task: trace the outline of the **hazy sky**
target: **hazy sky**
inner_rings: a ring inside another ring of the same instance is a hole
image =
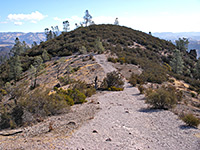
[[[62,29],[62,21],[69,20],[71,29],[74,29],[74,24],[82,22],[85,10],[89,10],[89,13],[92,15],[93,19],[96,24],[113,24],[116,17],[120,18],[119,19],[119,24],[130,27],[134,29],[139,30],[146,32],[192,32],[190,31],[200,32],[200,0],[29,0],[0,0],[0,32],[13,32],[17,31],[24,32],[43,32],[44,28],[58,25],[61,31]]]

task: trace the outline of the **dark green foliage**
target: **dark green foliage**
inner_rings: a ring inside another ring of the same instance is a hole
[[[87,88],[85,92],[86,97],[90,97],[96,93],[96,89],[93,87],[89,87],[91,88]]]
[[[117,59],[112,57],[108,57],[108,61],[113,63],[117,63]]]
[[[101,54],[102,53],[105,51],[104,46],[103,48],[102,41],[101,43],[99,36],[95,41],[95,51],[96,51]]]
[[[17,125],[21,125],[23,120],[22,117],[23,113],[24,115],[23,108],[20,106],[15,106],[12,111],[11,114],[11,115],[13,119],[16,124]]]
[[[132,73],[130,79],[129,78],[129,82],[132,86],[136,86],[136,84],[143,84],[144,82],[140,75],[135,75],[137,74]]]
[[[92,86],[87,84],[83,81],[77,80],[79,81],[75,81],[70,87],[73,91],[74,90],[76,89],[83,93],[85,96],[89,97],[96,93],[96,89]]]
[[[120,64],[124,64],[126,61],[124,57],[117,58],[109,57],[108,56],[108,61],[114,63],[119,62]]]
[[[0,125],[0,129],[5,129],[10,127],[10,120],[11,118],[9,114],[4,110],[5,111],[1,112]]]
[[[138,87],[138,89],[140,92],[140,94],[144,94],[145,90],[144,86],[140,84]]]
[[[59,81],[62,85],[62,86],[70,84],[76,81],[74,81],[74,80],[69,77],[69,75],[67,75],[63,77],[59,77]]]
[[[183,39],[180,38],[174,42],[176,42],[176,46],[178,50],[179,49],[181,52],[185,52],[187,50],[189,42],[187,38],[181,38]]]
[[[154,90],[148,91],[146,95],[147,96],[146,103],[151,105],[153,108],[158,109],[169,109],[173,107],[177,102],[177,97],[175,89],[172,87],[161,87],[161,88]]]
[[[125,89],[123,88],[118,88],[114,86],[111,87],[110,88],[109,86],[108,91],[123,91]]]
[[[42,58],[44,62],[46,62],[50,60],[50,57],[47,51],[45,49],[42,54]]]
[[[76,104],[81,104],[87,101],[85,100],[86,98],[85,94],[76,89],[72,90],[70,88],[67,92],[67,93],[73,100],[75,105]]]
[[[49,95],[49,90],[45,90],[44,92],[41,88],[36,88],[31,94],[31,95],[28,94],[23,96],[20,100],[20,105],[25,109],[30,112],[30,113],[39,115],[40,116],[54,115],[60,113],[61,113],[62,109],[67,108],[68,108],[68,105],[65,98],[64,94],[57,94],[57,93]]]
[[[191,96],[194,97],[197,95],[193,92],[191,92]]]
[[[124,83],[122,78],[120,74],[118,72],[114,71],[113,72],[107,73],[107,75],[104,79],[102,83],[101,88],[106,89],[108,89],[112,87],[118,88],[122,88],[123,90],[123,87]]]
[[[60,99],[64,99],[67,103],[67,104],[71,106],[74,105],[74,101],[72,97],[71,98],[69,94],[65,89],[64,91],[61,87],[60,89],[56,88],[55,91],[56,89],[56,93],[57,94],[53,95]]]
[[[183,116],[182,119],[188,126],[198,127],[199,123],[200,125],[200,120],[192,114],[187,114]]]
[[[168,70],[163,66],[160,65],[153,62],[147,61],[145,65],[143,63],[143,68],[144,70],[140,76],[141,81],[145,82],[149,82],[156,83],[160,84],[168,80],[167,74]]]
[[[173,71],[178,74],[182,74],[183,70],[183,66],[184,68],[183,63],[184,63],[182,57],[182,55],[179,50],[175,50],[174,55],[174,57],[170,63],[171,66]]]
[[[2,94],[4,96],[8,94],[6,90],[4,89],[0,89],[0,94]]]

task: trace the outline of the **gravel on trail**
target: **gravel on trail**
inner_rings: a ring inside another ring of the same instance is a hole
[[[101,109],[92,120],[77,130],[69,139],[65,140],[66,145],[68,145],[68,148],[77,149],[86,149],[84,150],[93,149],[100,149],[98,150],[105,149],[110,150],[114,149],[125,150],[192,150],[200,150],[200,139],[195,136],[195,134],[199,134],[200,130],[198,129],[186,127],[182,121],[178,119],[179,118],[170,111],[158,110],[152,110],[147,108],[148,106],[144,103],[144,99],[143,95],[139,95],[138,89],[133,87],[127,87],[124,91],[120,92],[109,92],[99,97],[98,100],[100,104]],[[59,140],[54,142],[55,144],[59,142]]]

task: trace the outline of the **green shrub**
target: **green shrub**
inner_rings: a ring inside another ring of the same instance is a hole
[[[109,86],[108,91],[123,91],[125,89],[121,88],[118,88],[114,86],[111,87],[110,88]]]
[[[76,81],[74,81],[74,80],[69,77],[69,75],[65,75],[67,76],[61,77],[60,76],[59,81],[62,85],[62,86],[70,84]]]
[[[107,73],[107,75],[104,79],[101,85],[101,88],[109,90],[107,89],[113,87],[119,88],[123,88],[124,83],[122,78],[121,76],[118,72],[114,71],[113,72]]]
[[[21,125],[23,120],[22,117],[24,113],[23,108],[20,106],[15,106],[12,110],[11,115],[13,119],[13,121],[14,121],[16,125]]]
[[[0,123],[0,129],[5,129],[10,127],[10,120],[11,118],[9,114],[5,111],[1,112],[0,116],[1,114],[0,118],[1,116]]]
[[[182,91],[178,91],[176,92],[177,100],[180,101],[181,101],[183,97],[183,92]]]
[[[117,61],[121,64],[124,64],[126,61],[124,57],[120,57]]]
[[[93,87],[89,87],[91,88],[87,88],[85,92],[86,97],[90,97],[96,93],[96,89]]]
[[[60,91],[54,94],[49,95],[49,91],[51,90],[44,90],[40,88],[37,88],[39,89],[35,89],[31,94],[28,94],[24,96],[20,99],[20,106],[21,106],[31,113],[33,114],[37,114],[41,116],[54,115],[60,113],[64,108],[68,109],[69,107],[66,100],[66,94],[60,92],[62,90],[57,90]]]
[[[144,86],[140,84],[138,87],[138,89],[140,92],[140,94],[144,94],[145,90]]]
[[[140,76],[133,73],[132,72],[130,79],[129,77],[129,82],[132,86],[136,86],[136,84],[143,84],[144,82]]]
[[[146,103],[151,105],[152,106],[154,107],[152,108],[159,109],[169,109],[173,107],[177,102],[177,98],[176,93],[172,90],[163,87],[158,89],[157,89],[147,93],[146,96],[147,96]]]
[[[70,89],[75,90],[76,89],[80,91],[82,93],[87,97],[89,97],[96,93],[96,88],[95,90],[94,86],[87,84],[83,81],[77,80],[79,81],[75,81],[71,86],[70,84]]]
[[[72,97],[70,97],[67,91],[62,89],[61,87],[58,91],[57,89],[57,93],[53,96],[60,96],[58,97],[56,98],[58,99],[60,97],[60,99],[64,99],[67,103],[67,104],[71,106],[74,105],[74,101],[73,101]]]
[[[136,86],[137,82],[137,78],[135,78],[132,74],[129,80],[129,82],[132,86]]]
[[[108,62],[117,63],[117,59],[116,59],[112,57],[108,57],[107,61],[108,59]]]
[[[76,89],[74,90],[69,89],[68,91],[68,95],[73,99],[75,105],[76,104],[81,104],[87,101],[85,100],[86,98],[85,94]]]
[[[0,93],[4,96],[7,95],[7,91],[3,89],[0,89]]]
[[[185,114],[183,118],[182,116],[182,120],[189,126],[198,127],[199,123],[200,125],[200,120],[197,118],[192,114],[186,114],[186,116]]]

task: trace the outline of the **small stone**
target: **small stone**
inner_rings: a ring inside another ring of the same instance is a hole
[[[71,121],[66,125],[76,125],[76,123],[72,121]]]
[[[93,133],[99,133],[95,130],[93,130]]]
[[[111,141],[111,139],[109,138],[107,139],[105,140],[107,141]]]

